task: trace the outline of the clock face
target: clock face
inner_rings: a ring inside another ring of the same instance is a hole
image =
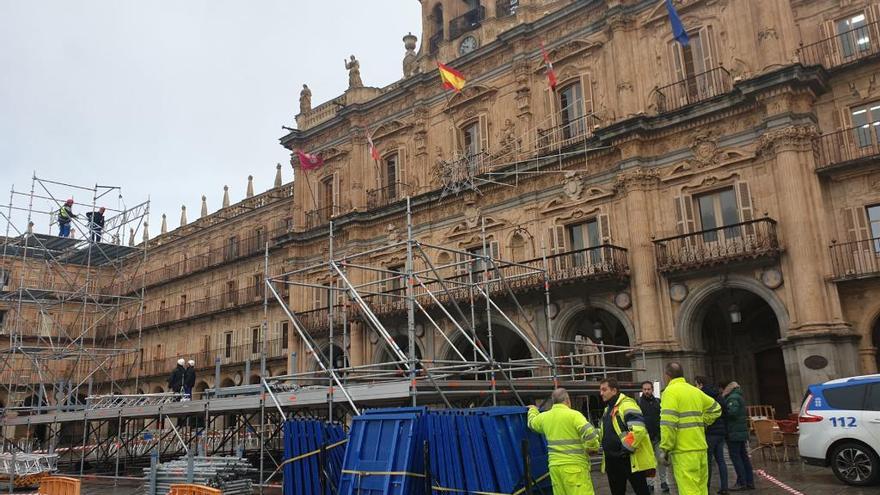
[[[472,36],[466,36],[461,42],[459,49],[460,54],[463,55],[469,53],[477,48],[478,44],[477,39]]]

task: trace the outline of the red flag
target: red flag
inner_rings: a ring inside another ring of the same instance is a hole
[[[324,165],[323,157],[317,155],[305,153],[300,150],[296,150],[296,153],[299,159],[300,168],[305,171],[318,169]]]
[[[547,74],[548,80],[551,90],[555,91],[558,81],[557,77],[554,70],[548,54],[542,40],[541,45],[541,50],[543,59],[547,66]]]
[[[378,162],[380,160],[380,156],[379,152],[374,143],[371,137],[368,133],[367,137],[370,149],[370,154],[373,160]]]
[[[437,61],[437,63],[441,79],[444,88],[460,92],[466,83],[466,79],[462,73]]]

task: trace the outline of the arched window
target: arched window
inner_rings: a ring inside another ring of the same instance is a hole
[[[563,138],[568,139],[582,135],[585,129],[585,124],[583,88],[579,80],[565,86],[558,91],[561,125]]]
[[[526,259],[526,243],[524,237],[518,233],[512,235],[510,242],[510,249],[513,261],[522,261]]]

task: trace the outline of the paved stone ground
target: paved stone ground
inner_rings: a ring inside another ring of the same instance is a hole
[[[842,484],[836,479],[830,469],[803,465],[799,462],[790,462],[786,463],[769,461],[763,462],[759,455],[753,461],[755,470],[761,469],[793,489],[806,495],[877,495],[880,491],[880,487],[855,488]],[[121,482],[115,488],[111,481],[86,480],[83,486],[82,495],[138,495],[142,493],[139,486]],[[788,493],[785,489],[773,484],[766,479],[756,475],[757,490],[753,491],[741,492],[745,495],[782,495]],[[593,477],[597,495],[609,494],[607,481],[602,473],[594,472]],[[735,473],[728,462],[729,479],[731,483],[735,482]],[[711,495],[717,491],[718,476],[716,470]],[[269,495],[280,495],[280,490],[267,489],[265,493]],[[6,493],[5,487],[0,486],[0,493]],[[677,494],[673,483],[671,495]],[[25,494],[31,491],[24,491],[19,494]]]

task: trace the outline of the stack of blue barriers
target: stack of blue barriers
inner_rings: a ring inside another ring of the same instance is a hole
[[[522,493],[527,481],[533,493],[550,493],[547,459],[547,444],[545,438],[527,429],[525,407],[499,407],[446,410],[429,410],[423,407],[369,410],[354,419],[345,456],[339,487],[339,495],[427,495],[429,488],[431,494],[486,492],[508,494]],[[524,448],[528,450],[529,474],[527,478]],[[425,469],[426,457],[429,469]]]
[[[337,493],[345,448],[346,434],[342,425],[317,419],[292,419],[283,424],[283,436],[284,458],[287,462],[283,467],[283,495],[332,495]],[[320,452],[323,446],[325,451]]]

